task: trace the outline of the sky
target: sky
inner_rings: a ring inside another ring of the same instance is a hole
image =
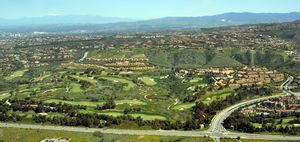
[[[206,16],[220,14],[230,12],[244,12],[267,13],[277,13],[300,12],[300,0],[0,0],[0,18],[14,19],[28,17],[38,17],[50,15],[50,16],[71,15],[95,15],[109,17],[115,17],[135,19],[139,20],[144,19],[150,19],[166,17],[189,16]]]

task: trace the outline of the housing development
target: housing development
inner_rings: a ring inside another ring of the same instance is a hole
[[[300,22],[297,18],[297,13],[291,13],[284,17],[273,18],[274,14],[253,14],[257,17],[251,19],[251,13],[242,13],[241,21],[235,20],[235,16],[240,14],[230,13],[214,21],[214,16],[202,17],[191,17],[165,18],[148,21],[106,23],[99,25],[87,22],[83,24],[33,24],[25,26],[2,26],[0,18],[0,141],[68,142],[77,141],[137,141],[141,142],[158,141],[200,141],[231,142],[266,141],[270,142],[287,141],[300,141]],[[51,23],[56,17],[52,17],[44,20]],[[292,16],[297,19],[289,20]],[[61,18],[67,21],[71,19]]]

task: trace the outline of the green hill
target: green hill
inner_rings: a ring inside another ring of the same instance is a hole
[[[205,68],[214,67],[228,67],[243,66],[243,64],[229,57],[222,53],[217,53],[210,62],[209,62],[204,66]]]

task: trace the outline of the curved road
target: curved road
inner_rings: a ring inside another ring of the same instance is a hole
[[[229,137],[225,135],[227,134],[234,134],[227,131],[226,130],[223,126],[222,124],[225,119],[232,113],[236,110],[242,107],[249,105],[266,100],[273,98],[276,98],[280,96],[295,95],[299,97],[300,94],[298,93],[290,92],[292,91],[288,90],[288,85],[293,81],[294,77],[290,76],[288,78],[280,87],[286,95],[271,96],[262,98],[259,98],[244,102],[231,106],[223,110],[214,117],[210,125],[211,125],[210,129],[207,131],[214,133],[218,133],[221,135],[219,136],[214,138],[215,141],[218,141],[219,138],[224,136]],[[236,135],[240,135],[240,138],[246,134],[241,135],[242,134],[238,134]],[[251,136],[252,137],[254,137],[250,139],[256,139],[255,137]],[[258,135],[261,136],[263,135]],[[300,137],[298,137],[299,138],[300,140]]]
[[[300,141],[300,137],[294,136],[269,135],[252,134],[242,133],[234,133],[230,132],[222,133],[218,133],[205,131],[201,132],[193,131],[176,131],[156,130],[128,130],[110,129],[90,128],[75,127],[59,126],[38,125],[27,124],[7,123],[0,123],[0,127],[17,128],[26,128],[37,129],[58,130],[68,131],[83,132],[92,132],[99,131],[105,133],[120,134],[141,135],[158,135],[179,136],[208,136],[214,138],[224,137],[235,138],[239,137],[247,139],[258,139],[279,140],[293,140]]]
[[[181,136],[208,136],[212,138],[217,142],[220,142],[220,137],[235,138],[239,137],[246,139],[254,139],[277,140],[284,140],[282,141],[291,140],[300,141],[300,136],[293,136],[271,135],[252,134],[244,133],[235,133],[226,131],[222,125],[222,122],[235,110],[246,105],[265,100],[270,98],[279,97],[277,96],[269,96],[271,97],[260,98],[241,103],[232,106],[222,111],[215,116],[212,121],[210,129],[206,131],[177,131],[155,130],[130,130],[108,129],[91,128],[75,127],[59,126],[37,125],[28,124],[6,123],[0,123],[0,127],[17,128],[27,128],[36,129],[59,130],[67,131],[86,132],[92,132],[99,131],[105,133],[120,134],[143,135],[158,135]],[[294,77],[289,77],[287,81],[280,87],[285,89],[292,81]],[[293,93],[290,90],[282,89],[289,95]]]

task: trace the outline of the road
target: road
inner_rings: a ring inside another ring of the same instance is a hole
[[[276,140],[282,140],[284,141],[289,140],[300,141],[300,136],[294,136],[272,135],[253,134],[243,133],[235,133],[226,131],[222,125],[222,122],[235,110],[246,105],[251,104],[272,98],[279,97],[277,96],[271,96],[269,97],[259,98],[234,105],[222,111],[215,116],[212,121],[210,129],[206,131],[183,131],[151,130],[127,130],[111,129],[89,128],[78,127],[58,126],[38,125],[28,124],[6,123],[0,123],[0,127],[17,128],[27,128],[36,129],[59,130],[67,131],[84,132],[92,132],[99,131],[105,133],[119,134],[142,135],[157,135],[178,136],[188,136],[186,137],[195,136],[208,136],[212,138],[217,142],[219,142],[221,137],[234,138],[239,137],[245,139],[253,139]],[[288,79],[281,87],[284,88],[288,86],[294,78],[290,77]],[[289,96],[292,91],[286,90],[285,91]]]
[[[226,131],[222,124],[225,119],[233,112],[236,110],[245,106],[259,102],[273,98],[276,98],[280,96],[268,96],[270,97],[259,98],[244,102],[231,106],[223,110],[216,115],[215,116],[212,120],[212,122],[209,130],[207,131],[214,133],[220,133],[224,135],[227,134],[233,134]],[[293,95],[299,95],[299,93],[294,93],[289,90],[288,89],[288,85],[293,81],[294,77],[290,76],[289,75],[288,79],[279,87],[287,94],[282,96]],[[215,141],[218,141],[218,138],[215,138]],[[221,135],[220,137],[222,137]]]
[[[234,133],[230,132],[222,133],[217,133],[205,131],[201,132],[195,131],[176,131],[156,130],[128,130],[110,129],[90,128],[75,127],[59,126],[38,125],[27,124],[7,123],[0,123],[0,127],[17,128],[26,128],[37,129],[58,130],[68,131],[81,132],[92,132],[99,131],[103,133],[121,134],[140,135],[154,135],[175,136],[185,136],[189,137],[196,136],[203,136],[201,137],[207,136],[211,137],[214,139],[221,137],[235,138],[239,137],[247,139],[258,139],[279,140],[291,140],[300,141],[300,137],[294,136],[269,135],[252,134],[242,133]]]
[[[78,61],[81,62],[88,56],[88,52],[85,52],[83,57]]]

